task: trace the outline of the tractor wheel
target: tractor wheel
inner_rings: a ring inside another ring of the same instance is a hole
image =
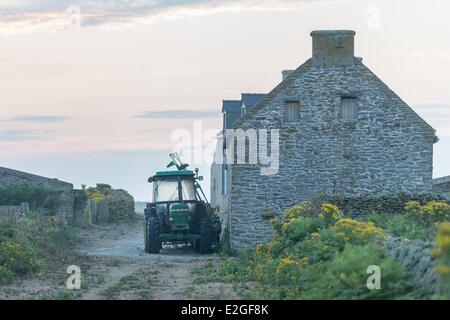
[[[146,223],[147,232],[146,233],[146,248],[148,253],[155,254],[159,253],[162,246],[162,244],[160,238],[160,222],[158,218],[155,216],[151,216],[153,217],[149,217]]]
[[[145,220],[144,227],[144,245],[145,249],[144,249],[146,253],[149,253],[148,242],[148,224],[147,220]]]
[[[199,248],[199,252],[202,254],[210,253],[211,251],[211,222],[209,218],[203,218],[200,223],[200,233]]]

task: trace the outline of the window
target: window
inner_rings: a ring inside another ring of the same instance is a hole
[[[357,119],[358,107],[357,98],[353,97],[342,97],[341,99],[340,114],[340,118],[346,120],[355,120]]]
[[[182,190],[182,194],[183,200],[196,200],[196,192],[194,184],[194,181],[190,179],[183,179],[181,182]]]
[[[289,101],[285,103],[285,116],[286,122],[293,122],[299,120],[300,116],[300,105],[298,101]]]
[[[227,194],[228,184],[228,169],[226,164],[224,163],[222,166],[222,193],[223,195]]]
[[[169,201],[176,201],[180,200],[179,198],[179,194],[178,189],[179,185],[177,180],[162,180],[154,183],[154,199],[153,197],[154,202]]]

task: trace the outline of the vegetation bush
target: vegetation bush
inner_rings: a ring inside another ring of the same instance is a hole
[[[346,215],[356,216],[370,212],[375,212],[387,214],[398,214],[404,211],[406,204],[411,201],[416,201],[422,205],[426,204],[433,201],[442,201],[448,203],[448,201],[440,195],[435,193],[422,193],[418,194],[402,193],[392,193],[379,196],[368,194],[351,197],[344,195],[320,195],[315,198],[313,202],[322,204],[327,203],[334,204]]]
[[[398,299],[407,298],[413,289],[412,285],[408,282],[408,274],[392,257],[386,257],[381,247],[376,245],[370,245],[360,246],[350,244],[332,260],[326,265],[325,272],[314,279],[309,286],[308,290],[303,295],[303,299]],[[382,272],[381,289],[368,290],[367,285],[367,268],[369,264],[379,266]]]
[[[10,273],[17,275],[27,275],[25,274],[36,272],[40,270],[41,266],[40,262],[37,256],[37,251],[31,248],[10,240],[0,242],[0,265],[7,269]]]
[[[406,214],[414,218],[429,224],[432,223],[446,221],[450,220],[450,205],[445,201],[432,201],[423,205],[422,205],[417,201],[411,201],[406,204],[405,209]]]
[[[425,224],[413,217],[408,215],[402,214],[389,215],[376,213],[372,213],[374,214],[369,214],[359,217],[360,220],[373,222],[377,227],[384,229],[387,232],[395,236],[400,237],[411,240],[416,240],[418,239],[426,241],[430,241],[434,240],[434,226],[429,226]]]
[[[310,216],[314,216],[318,215],[311,201],[305,201],[301,203],[293,206],[291,208],[287,209],[283,212],[285,218],[289,220],[301,217]]]
[[[338,207],[334,205],[330,204],[323,204],[322,207],[322,211],[320,215],[319,216],[327,225],[334,223],[338,218],[340,214],[340,211]]]
[[[43,270],[52,268],[63,260],[70,256],[71,248],[76,238],[62,223],[52,217],[44,216],[40,216],[30,213],[27,217],[21,218],[16,224],[12,225],[0,219],[0,284],[10,283],[15,277],[38,273]]]
[[[437,247],[432,254],[438,259],[438,263],[435,270],[441,277],[442,291],[442,295],[444,299],[450,299],[450,222],[444,222],[439,225],[436,241]]]
[[[37,210],[41,208],[46,209],[52,214],[55,214],[60,205],[59,197],[59,193],[57,192],[50,191],[34,187],[22,186],[20,187],[10,187],[0,188],[0,204],[4,205],[17,206],[25,202],[29,203],[30,209],[33,210]]]
[[[273,240],[266,244],[259,244],[254,251],[249,251],[236,257],[227,258],[221,266],[209,269],[210,275],[216,281],[228,281],[238,283],[256,283],[257,290],[249,297],[273,299],[399,299],[422,298],[422,293],[409,282],[411,276],[405,268],[384,253],[383,244],[386,237],[383,227],[391,225],[391,230],[403,230],[407,220],[393,221],[385,216],[381,217],[369,215],[360,220],[342,217],[337,206],[329,204],[322,204],[318,207],[310,202],[305,202],[284,211],[284,220],[277,219],[272,222],[277,233]],[[369,265],[378,265],[382,270],[382,290],[368,290],[367,285],[367,269]],[[402,215],[406,220],[410,216]]]
[[[230,231],[228,225],[224,228],[223,235],[220,241],[220,251],[223,255],[227,256],[231,256],[232,255],[232,251],[230,241]]]
[[[106,200],[110,200],[111,198],[110,196],[105,194],[94,188],[88,188],[85,192],[88,198],[92,200],[93,201],[98,203]]]
[[[331,228],[338,236],[342,238],[347,242],[361,245],[377,241],[381,241],[385,239],[384,230],[376,227],[373,222],[365,222],[357,221],[349,218],[345,218],[337,221]]]

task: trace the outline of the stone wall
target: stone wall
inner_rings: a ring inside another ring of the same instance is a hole
[[[418,288],[421,288],[427,296],[431,296],[439,294],[440,288],[440,284],[438,275],[432,271],[435,266],[435,261],[432,257],[431,253],[435,243],[430,242],[426,242],[419,240],[413,241],[390,237],[385,243],[386,252],[397,260],[406,270],[412,274],[411,282]]]
[[[22,203],[21,205],[17,206],[0,206],[0,219],[2,219],[10,223],[15,224],[17,223],[20,218],[25,216],[29,211],[29,204],[27,203]]]
[[[367,194],[380,195],[394,192],[419,193],[432,191],[433,144],[436,140],[435,131],[365,66],[357,57],[351,65],[337,65],[327,66],[315,65],[311,59],[301,66],[234,124],[234,129],[279,129],[280,142],[279,171],[273,175],[261,175],[261,165],[243,164],[232,164],[231,169],[231,198],[230,219],[232,248],[238,250],[248,248],[270,240],[274,234],[269,220],[262,215],[267,211],[279,212],[317,194],[332,194],[355,195]],[[342,97],[355,97],[357,101],[357,116],[353,121],[342,119],[340,111]],[[298,100],[300,107],[299,119],[292,122],[285,121],[285,103]],[[258,143],[251,138],[248,145]]]
[[[97,192],[103,196],[108,201],[109,215],[108,213],[109,218],[108,219],[112,221],[126,220],[135,215],[135,205],[134,198],[127,191],[120,189],[113,189],[110,185],[104,184],[97,184],[96,188],[89,188],[87,192]]]
[[[222,173],[222,164],[217,164],[213,163],[211,167],[211,205],[213,209],[215,209],[221,221],[222,225],[222,235],[226,229],[229,225],[229,204],[230,198],[228,193],[223,194],[222,189],[223,178]]]
[[[435,192],[442,193],[446,193],[450,194],[450,176],[445,176],[447,177],[438,178],[433,180],[433,191]]]
[[[58,200],[60,204],[55,215],[60,219],[72,224],[73,219],[74,197],[73,188],[72,184],[53,179],[43,177],[11,169],[0,167],[0,188],[14,187],[21,186],[39,188],[46,191],[55,192],[58,196]]]

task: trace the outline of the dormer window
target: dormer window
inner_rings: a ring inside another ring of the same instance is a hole
[[[294,122],[299,120],[300,118],[300,105],[298,101],[287,101],[285,104],[285,118],[286,122]]]
[[[358,112],[358,99],[355,97],[341,97],[340,113],[339,115],[341,119],[346,120],[357,120]]]

